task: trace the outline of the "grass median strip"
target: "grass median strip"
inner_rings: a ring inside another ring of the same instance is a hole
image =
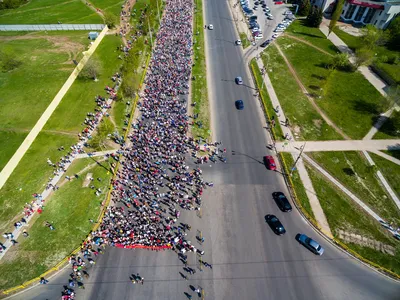
[[[246,33],[240,32],[239,34],[243,49],[245,49],[251,45],[250,41],[249,41],[247,36]]]
[[[210,135],[210,121],[209,102],[207,88],[207,86],[205,52],[204,36],[205,32],[203,18],[203,7],[202,0],[195,0],[195,7],[193,36],[194,42],[193,48],[194,56],[194,64],[192,68],[191,95],[192,100],[191,101],[192,104],[196,103],[193,109],[193,114],[198,115],[198,116],[194,121],[195,123],[192,128],[192,133],[194,138],[202,137],[203,139],[207,139]]]
[[[400,224],[400,213],[395,204],[380,184],[375,174],[376,172],[375,168],[371,167],[361,153],[353,151],[347,151],[345,152],[314,152],[310,153],[310,157],[314,159],[317,163],[355,194],[367,205],[374,211],[383,218],[388,221],[392,221],[396,224]]]
[[[382,243],[386,245],[396,246],[396,242],[393,238],[378,222],[368,215],[359,207],[342,193],[335,188],[324,176],[317,171],[307,166],[308,171],[319,200],[323,209],[333,234],[337,238],[349,248],[359,254],[363,257],[388,269],[400,275],[400,253],[398,250],[394,256],[380,252],[368,247],[352,243],[348,243],[338,238],[338,231],[342,230],[356,234]]]
[[[38,276],[52,267],[69,254],[73,250],[79,246],[82,241],[89,233],[93,225],[89,220],[91,219],[96,220],[99,214],[101,206],[108,188],[110,179],[112,174],[102,166],[96,165],[81,174],[78,179],[68,181],[46,201],[46,205],[42,214],[38,216],[31,228],[28,228],[29,237],[20,237],[17,244],[10,249],[0,265],[0,271],[2,275],[0,281],[0,289],[6,289]],[[90,182],[88,187],[82,187],[87,173],[91,173],[95,181]],[[90,188],[90,184],[102,190],[102,194],[99,196],[95,196],[95,190]],[[51,230],[44,225],[46,221],[50,222],[55,228],[55,230]],[[97,181],[98,177],[102,181]]]
[[[264,83],[263,85],[264,80],[261,72],[259,68],[255,59],[252,59],[250,63],[251,68],[256,85],[261,94],[261,98],[263,105],[265,113],[267,113],[267,120],[269,124],[272,117],[274,117],[278,120],[278,118],[276,117],[276,113],[273,106],[265,85]],[[275,126],[273,129],[275,137],[278,140],[283,140],[283,134],[282,130],[281,125],[279,121],[276,121]]]
[[[400,165],[398,165],[380,156],[373,153],[370,153],[371,156],[377,167],[382,173],[385,178],[388,182],[391,187],[396,193],[399,198],[400,196]]]
[[[298,85],[275,46],[270,46],[261,56],[265,67],[271,80],[273,86],[280,103],[285,114],[289,119],[292,131],[297,140],[342,140],[341,136],[323,120],[319,114],[312,106],[312,105],[300,89]]]

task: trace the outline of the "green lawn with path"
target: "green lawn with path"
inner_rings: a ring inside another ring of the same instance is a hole
[[[278,39],[278,43],[295,70],[303,84],[311,95],[312,94],[318,106],[322,108],[328,117],[345,133],[353,139],[362,139],[372,126],[381,112],[386,111],[388,107],[388,103],[385,99],[365,78],[361,73],[327,69],[326,65],[330,63],[331,57],[303,43],[287,38],[283,37]]]
[[[0,72],[0,88],[2,92],[0,96],[0,101],[2,105],[0,112],[0,135],[2,141],[7,141],[0,150],[0,170],[1,170],[42,114],[67,79],[75,67],[71,59],[79,59],[88,42],[86,31],[59,31],[48,33],[43,32],[27,33],[22,33],[14,35],[0,35],[0,52],[13,56],[21,62],[20,66],[8,72]]]
[[[239,34],[243,49],[245,49],[251,45],[250,41],[249,41],[247,36],[246,33],[240,32]]]
[[[396,193],[399,198],[400,196],[400,165],[398,165],[380,156],[373,153],[370,153],[371,156],[376,165],[383,175],[388,182],[391,187]]]
[[[262,55],[264,66],[266,67],[273,86],[286,117],[288,117],[291,125],[292,131],[297,134],[296,139],[301,140],[338,140],[342,139],[338,133],[324,121],[301,90],[288,68],[282,57],[274,46],[270,46]]]
[[[397,250],[395,256],[388,255],[370,248],[341,241],[348,247],[365,258],[395,272],[400,275],[400,253],[398,244],[387,230],[382,227],[378,222],[368,215],[350,199],[345,195],[334,187],[324,176],[317,171],[307,166],[307,169],[309,174],[318,198],[326,216],[329,225],[334,236],[338,239],[338,230],[340,229],[349,232],[361,235],[361,236],[376,240],[388,245],[396,246]]]
[[[113,14],[119,18],[122,7],[121,7],[124,3],[126,1],[122,0],[90,0],[90,1],[95,7],[100,9],[103,11],[108,12]]]
[[[386,121],[375,135],[374,135],[373,139],[400,139],[400,112],[398,111],[394,111],[390,117],[390,118],[386,120]]]
[[[14,9],[0,11],[0,24],[57,24],[59,21],[65,24],[69,23],[80,24],[103,24],[103,20],[96,12],[92,10],[81,0],[31,0],[26,4]]]
[[[382,150],[380,151],[386,154],[391,156],[400,160],[400,150]]]
[[[46,205],[42,214],[36,218],[31,228],[28,228],[29,237],[25,238],[21,236],[18,240],[18,244],[10,249],[0,265],[0,271],[2,275],[0,281],[0,289],[6,289],[22,283],[38,276],[55,265],[80,245],[82,241],[89,233],[94,224],[89,221],[91,219],[96,220],[100,212],[101,204],[107,192],[111,175],[112,174],[101,166],[95,165],[81,174],[78,179],[74,179],[71,181],[66,181],[64,185],[46,201]],[[82,187],[87,173],[91,173],[94,180],[90,184],[102,190],[102,194],[99,196],[95,196],[95,191],[89,187]],[[56,230],[52,231],[44,225],[46,221],[52,223]],[[102,181],[96,179],[101,177]]]
[[[365,157],[358,152],[352,151],[348,151],[344,152],[312,152],[308,155],[314,159],[317,163],[333,176],[367,205],[381,217],[388,221],[392,221],[400,225],[400,213],[396,205],[380,184],[376,175],[376,171],[373,167],[369,166]]]

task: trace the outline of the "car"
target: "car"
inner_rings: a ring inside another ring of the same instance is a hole
[[[252,16],[248,19],[251,20],[257,20],[257,16]]]
[[[256,27],[252,29],[252,33],[261,32],[262,32],[260,28],[258,27]]]
[[[269,39],[265,41],[261,44],[259,45],[264,48],[268,46],[271,42],[273,40]]]
[[[208,27],[209,30],[213,30],[213,25],[211,24],[209,24]]]
[[[242,43],[240,39],[239,39],[235,41],[235,45],[241,45]]]
[[[254,5],[259,5],[259,3],[260,2],[256,1],[255,0]]]
[[[267,168],[267,169],[272,170],[276,170],[276,164],[273,157],[269,155],[265,156],[264,157],[264,162]]]
[[[324,248],[317,242],[306,235],[304,234],[297,234],[296,236],[296,240],[301,244],[307,248],[315,254],[321,256],[324,252]]]
[[[267,19],[269,20],[273,20],[275,18],[271,15],[267,15]]]
[[[289,201],[286,197],[282,192],[275,192],[271,194],[273,198],[280,209],[281,211],[286,212],[290,212],[292,209],[292,207]]]
[[[282,32],[286,29],[281,27],[280,27],[276,27],[274,30],[274,32]]]
[[[259,35],[254,36],[255,40],[259,40],[264,38],[263,37],[262,33],[257,34]]]
[[[236,100],[235,103],[236,108],[239,110],[243,110],[244,108],[244,104],[243,100]]]
[[[235,78],[235,80],[236,84],[240,85],[244,84],[243,83],[242,77],[239,76]]]
[[[261,6],[262,8],[266,8],[268,6],[266,4],[262,4]]]
[[[254,24],[250,25],[249,29],[251,29],[260,28],[260,26],[261,25],[257,24],[252,25]]]
[[[282,235],[286,233],[286,231],[284,227],[278,218],[274,215],[269,215],[269,214],[265,216],[265,219],[268,224],[275,234],[280,235]]]
[[[258,10],[258,8],[259,7],[255,6],[254,5],[253,10],[257,11],[255,10]]]
[[[272,36],[273,39],[277,39],[275,38],[279,37],[280,33],[274,33]]]

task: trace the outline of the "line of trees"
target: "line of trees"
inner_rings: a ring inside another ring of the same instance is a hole
[[[13,9],[17,8],[22,5],[27,3],[29,1],[27,0],[4,0],[0,1],[0,10],[9,9]]]

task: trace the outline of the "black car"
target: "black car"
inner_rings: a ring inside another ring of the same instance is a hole
[[[270,227],[274,232],[274,233],[278,235],[282,235],[286,233],[286,231],[284,227],[278,218],[274,215],[266,215],[265,218],[266,221]]]
[[[264,48],[268,46],[270,44],[271,40],[269,39],[265,41],[264,41],[260,46]]]
[[[236,100],[235,103],[236,108],[239,110],[243,110],[244,108],[244,104],[243,100]]]
[[[292,209],[292,207],[285,195],[281,192],[274,192],[272,195],[274,199],[281,211],[286,212],[290,212]]]

